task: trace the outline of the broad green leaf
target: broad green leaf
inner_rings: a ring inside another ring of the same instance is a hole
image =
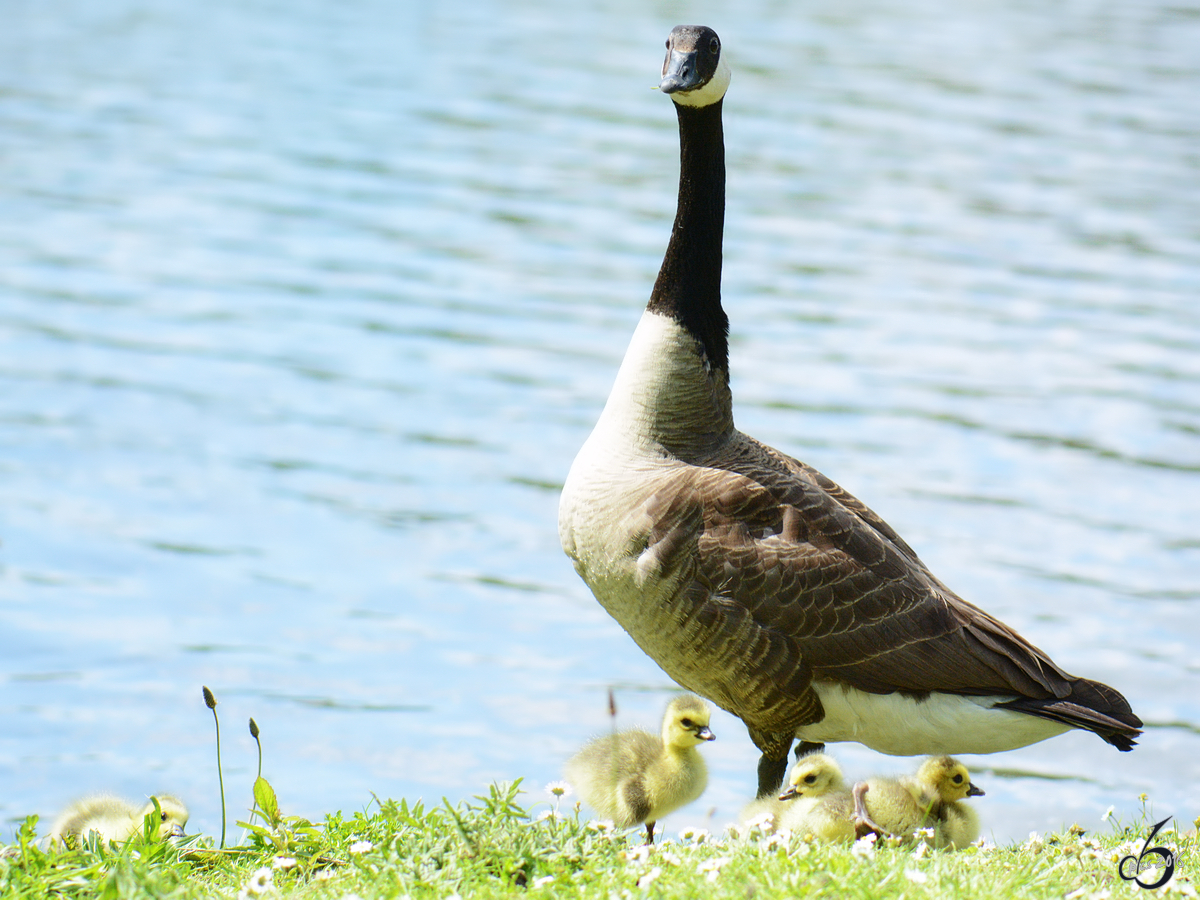
[[[277,798],[273,789],[267,780],[260,776],[255,780],[253,791],[256,804],[270,822],[275,823],[279,822],[279,812]]]

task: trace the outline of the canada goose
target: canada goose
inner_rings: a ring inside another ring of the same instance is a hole
[[[159,793],[140,809],[121,798],[105,794],[84,797],[70,805],[57,817],[50,834],[51,844],[61,842],[68,835],[83,839],[90,832],[97,832],[103,841],[125,842],[142,830],[145,816],[155,814],[159,816],[160,822],[156,835],[157,839],[182,836],[189,816],[188,808],[178,797]],[[156,814],[154,799],[158,800],[159,808]]]
[[[850,739],[893,755],[996,752],[1030,744],[1075,728],[1090,730],[1123,751],[1131,748],[1142,724],[1119,692],[1103,684],[1069,675],[1011,628],[949,591],[882,518],[818,471],[735,430],[730,393],[727,324],[720,293],[725,182],[722,105],[731,74],[718,35],[706,26],[678,26],[670,33],[660,89],[674,101],[680,131],[681,163],[677,214],[660,272],[599,420],[570,469],[560,500],[559,529],[563,548],[601,604],[674,681],[743,719],[760,752],[759,796],[779,788],[793,738],[812,744]]]
[[[933,844],[937,847],[961,847],[975,840],[979,834],[979,820],[973,809],[961,801],[966,797],[981,796],[985,793],[971,782],[968,771],[960,762],[949,756],[935,756],[924,761],[915,776],[902,776],[898,778],[873,778],[856,784],[853,789],[853,818],[859,831],[871,830],[904,837],[911,836],[918,828],[934,828]]]
[[[823,753],[812,753],[797,760],[788,776],[786,788],[779,797],[783,809],[777,827],[800,834],[810,833],[823,841],[853,841],[855,837],[854,802],[851,792],[845,784],[841,768],[833,758]]]
[[[696,748],[699,743],[715,739],[709,728],[711,709],[697,696],[686,694],[674,698],[667,707],[659,737],[637,728],[599,737],[586,744],[565,766],[566,778],[584,800],[601,815],[623,829],[645,822],[648,844],[653,842],[654,824],[659,818],[697,799],[707,785],[707,768]]]

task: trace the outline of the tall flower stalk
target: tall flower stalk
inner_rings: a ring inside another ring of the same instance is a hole
[[[260,729],[253,717],[249,717],[249,728],[251,735],[256,742],[258,754],[258,764],[256,776],[256,784],[261,779],[262,751],[260,737]],[[255,799],[250,822],[254,822],[258,811],[257,799]]]
[[[216,711],[217,701],[213,693],[206,685],[202,689],[205,703],[209,709],[213,711],[214,720],[216,728],[216,750],[220,796],[221,800],[222,822],[220,848],[224,849],[226,836],[226,809],[220,751],[220,740],[219,721]]]

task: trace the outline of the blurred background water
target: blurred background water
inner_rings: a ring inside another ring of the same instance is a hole
[[[966,759],[988,794],[978,803],[989,833],[1002,842],[1075,821],[1096,829],[1109,805],[1128,821],[1140,811],[1139,793],[1185,824],[1200,812],[1200,703],[1196,698],[1200,542],[1200,6],[1191,1],[950,4],[947,0],[862,0],[845,4],[611,2],[592,10],[539,1],[194,4],[175,0],[9,0],[0,47],[0,838],[29,812],[49,816],[81,791],[178,792],[192,805],[191,831],[220,831],[212,725],[200,685],[217,693],[232,816],[249,806],[256,754],[244,722],[255,716],[283,811],[315,817],[387,797],[463,800],[495,781],[524,777],[534,803],[578,743],[609,726],[605,689],[615,687],[621,724],[656,725],[671,685],[593,600],[559,549],[555,515],[560,484],[603,403],[662,256],[674,211],[678,147],[671,102],[653,90],[670,26],[703,21],[720,31],[735,74],[725,107],[729,175],[724,294],[732,322],[733,385],[740,428],[817,466],[885,516],[950,586],[1020,630],[1070,671],[1118,686],[1148,724],[1140,747],[1124,755],[1079,732],[1014,752]],[[753,790],[756,754],[740,723],[718,715],[708,795],[665,825],[729,822]],[[848,744],[837,749],[851,775],[910,766]]]

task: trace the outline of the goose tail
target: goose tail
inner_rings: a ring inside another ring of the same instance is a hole
[[[1132,711],[1126,698],[1113,688],[1099,682],[1079,678],[1072,681],[1070,694],[1062,698],[1020,698],[1000,704],[1000,707],[1063,723],[1072,727],[1091,731],[1121,751],[1130,751],[1137,742],[1133,739],[1140,737],[1143,723]]]

